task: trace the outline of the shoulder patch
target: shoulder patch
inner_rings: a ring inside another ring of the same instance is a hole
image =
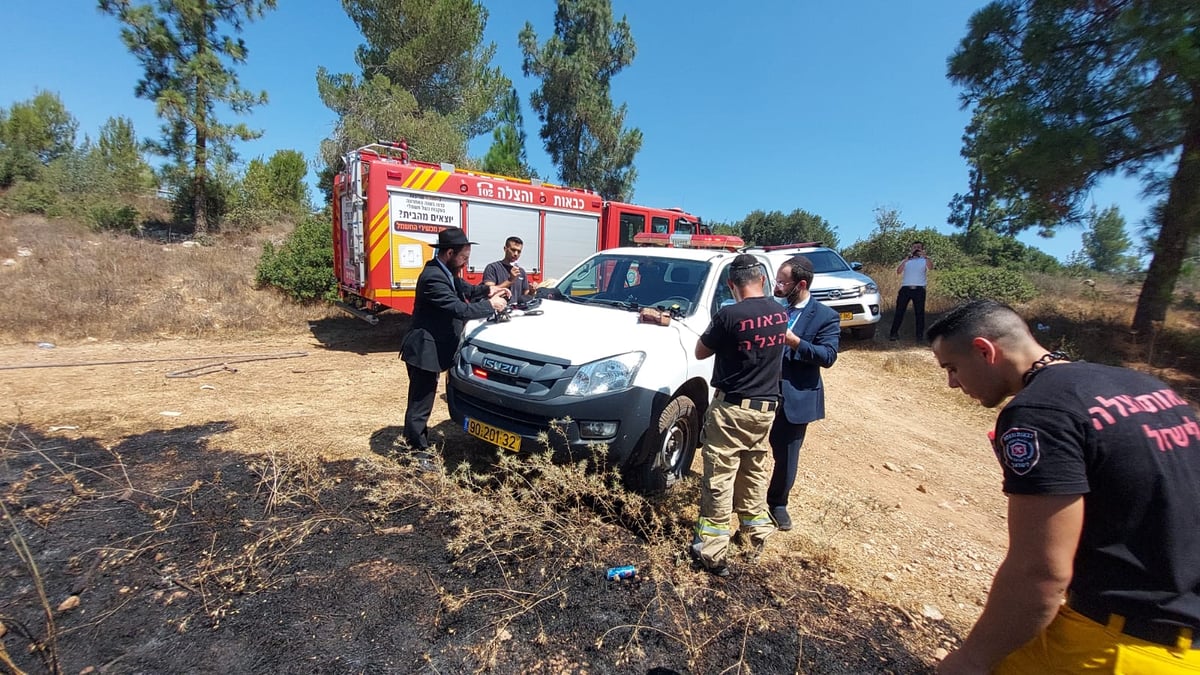
[[[1018,476],[1025,475],[1036,465],[1040,458],[1037,434],[1036,430],[1021,428],[1010,428],[1000,436],[999,445],[999,453],[1002,463]]]

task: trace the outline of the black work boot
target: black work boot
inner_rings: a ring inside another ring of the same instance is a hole
[[[776,525],[777,529],[781,531],[788,531],[792,529],[792,522],[787,510],[786,506],[779,505],[770,507],[770,516],[772,520]]]

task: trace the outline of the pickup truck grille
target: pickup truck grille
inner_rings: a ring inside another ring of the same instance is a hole
[[[460,350],[456,366],[461,376],[501,391],[521,393],[530,396],[546,396],[561,381],[574,377],[575,368],[563,363],[548,361],[544,357],[526,353],[493,350],[487,347],[468,344]],[[474,374],[476,369],[486,372],[486,379]]]
[[[857,298],[863,295],[861,287],[856,287],[849,289],[833,289],[813,290],[812,295],[816,300],[827,303],[830,301],[834,301]]]

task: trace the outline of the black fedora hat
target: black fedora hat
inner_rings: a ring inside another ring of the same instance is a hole
[[[475,245],[478,243],[469,241],[463,230],[457,227],[449,227],[439,232],[438,241],[433,248],[458,248],[467,245]]]

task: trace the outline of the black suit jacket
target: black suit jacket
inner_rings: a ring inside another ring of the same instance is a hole
[[[434,260],[429,260],[418,278],[411,326],[403,341],[400,354],[403,361],[423,370],[438,372],[450,369],[467,320],[492,316],[494,310],[488,302],[480,302],[488,297],[489,287],[482,285],[472,285],[457,277],[452,282],[446,271]]]
[[[836,360],[839,348],[840,318],[838,312],[811,298],[797,318],[795,308],[789,308],[789,322],[796,319],[791,330],[802,340],[796,348],[786,348],[782,361],[781,391],[785,416],[792,424],[804,424],[823,418],[825,414],[824,391],[820,368],[829,368]]]

